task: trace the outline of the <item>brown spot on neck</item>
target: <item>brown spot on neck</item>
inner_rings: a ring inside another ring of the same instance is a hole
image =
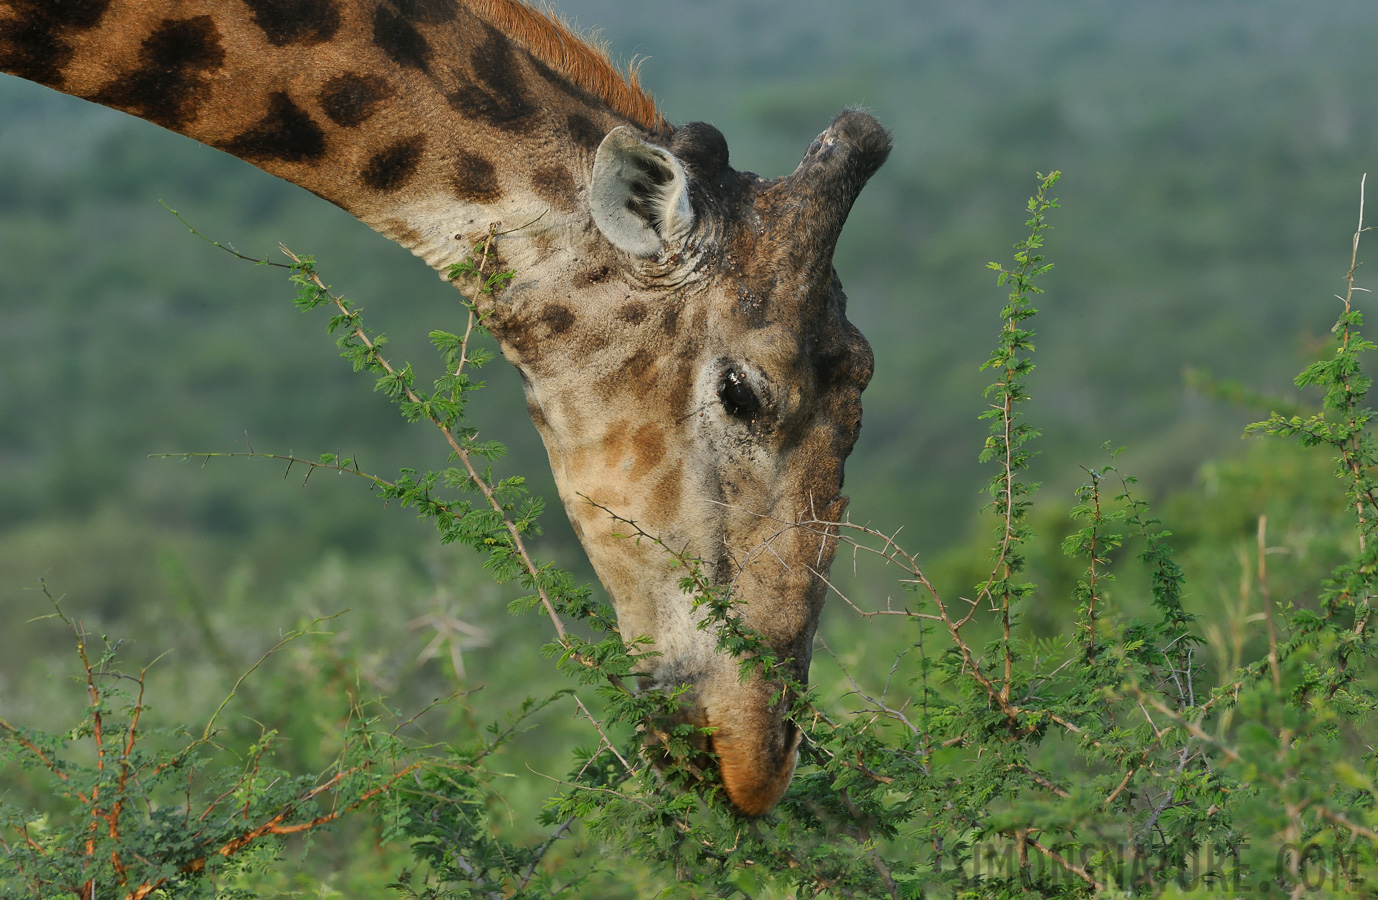
[[[249,6],[253,19],[274,46],[281,47],[295,43],[309,45],[322,43],[334,37],[341,24],[340,12],[334,0],[242,0]]]
[[[571,113],[565,121],[571,137],[576,145],[591,152],[597,149],[602,140],[606,135],[605,131],[601,129],[588,117],[579,113]]]
[[[459,5],[455,0],[388,0],[402,16],[410,21],[426,24],[439,24],[453,20],[458,15]]]
[[[223,148],[232,154],[252,162],[272,161],[303,162],[316,159],[325,154],[324,133],[305,111],[295,104],[285,91],[278,91],[271,94],[268,112],[255,126],[228,142]]]
[[[575,208],[574,197],[576,190],[574,179],[568,168],[560,165],[553,165],[538,168],[531,174],[531,184],[538,196],[560,212],[570,212]]]
[[[62,69],[70,62],[73,52],[70,38],[75,34],[95,27],[104,15],[112,0],[13,0],[8,4],[13,17],[0,23],[0,69],[25,79],[52,86],[59,86],[63,81]]]
[[[414,68],[426,73],[429,69],[432,51],[425,38],[412,22],[385,5],[379,5],[373,19],[373,42],[396,63],[407,68]]]
[[[162,21],[142,43],[139,54],[139,68],[121,76],[95,93],[91,99],[98,103],[128,112],[170,129],[181,130],[196,117],[210,90],[207,77],[224,65],[225,54],[217,27],[209,15],[180,20],[168,19]]]
[[[496,169],[492,163],[483,157],[459,149],[455,154],[455,159],[450,182],[456,196],[461,200],[487,204],[497,201],[502,196],[502,190],[497,181]]]
[[[505,131],[516,133],[528,133],[541,124],[536,105],[529,95],[509,39],[490,26],[485,26],[486,38],[470,55],[470,78],[462,79],[449,96],[449,101],[455,110],[464,115]]]
[[[361,178],[366,187],[382,192],[396,191],[405,185],[415,173],[421,158],[426,142],[425,136],[415,135],[394,144],[372,156],[364,168]]]
[[[389,219],[380,226],[379,231],[388,238],[406,246],[415,246],[421,242],[422,238],[420,233],[401,219]]]
[[[395,91],[386,79],[376,75],[348,73],[334,77],[327,81],[318,99],[322,109],[331,120],[342,127],[356,127],[369,119],[378,109],[382,103],[395,95]]]

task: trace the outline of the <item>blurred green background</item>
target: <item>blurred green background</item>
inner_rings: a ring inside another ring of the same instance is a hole
[[[1378,3],[1335,0],[1220,0],[917,3],[892,0],[561,1],[558,9],[608,42],[619,59],[642,58],[641,76],[672,121],[710,120],[728,136],[736,168],[784,175],[841,107],[863,104],[894,129],[895,154],[858,201],[836,256],[854,319],[874,345],[877,363],[861,440],[847,468],[853,518],[903,533],[923,560],[961,554],[977,532],[982,372],[1004,294],[983,264],[1008,257],[1036,171],[1063,170],[1048,251],[1057,268],[1045,281],[1030,415],[1044,433],[1034,474],[1061,500],[1108,442],[1130,446],[1122,462],[1152,497],[1200,496],[1202,466],[1243,454],[1242,424],[1263,415],[1192,390],[1185,373],[1198,368],[1281,397],[1335,320],[1364,171],[1378,171]],[[43,576],[89,624],[136,637],[150,656],[172,646],[197,661],[226,654],[230,621],[272,632],[303,614],[363,603],[398,626],[416,655],[433,633],[415,618],[440,613],[472,627],[466,677],[485,681],[502,655],[507,589],[491,589],[459,548],[442,549],[407,510],[383,509],[359,481],[317,476],[307,484],[266,461],[178,462],[148,455],[189,451],[343,452],[378,474],[444,463],[444,446],[427,429],[409,426],[339,359],[322,320],[296,312],[282,271],[245,265],[195,239],[157,202],[163,200],[204,232],[247,253],[273,257],[278,242],[318,258],[322,274],[393,338],[393,354],[434,372],[425,334],[461,321],[456,295],[420,262],[322,201],[222,154],[133,119],[0,75],[0,702],[15,719],[43,713],[48,659],[65,641],[24,623],[46,610],[36,585]],[[513,371],[496,363],[474,415],[484,435],[511,446],[502,471],[524,473],[552,501],[555,493]],[[538,552],[586,573],[588,568],[556,505]],[[533,652],[523,655],[539,680],[550,668]],[[1238,529],[1251,529],[1256,511],[1240,509]]]

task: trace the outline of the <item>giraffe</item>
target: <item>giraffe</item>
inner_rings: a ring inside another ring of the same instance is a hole
[[[846,299],[831,262],[838,235],[859,192],[889,154],[889,133],[866,111],[845,110],[813,141],[793,174],[772,180],[731,168],[727,140],[708,123],[672,126],[637,82],[558,19],[515,0],[0,0],[0,70],[136,116],[224,151],[335,203],[442,273],[494,231],[493,251],[516,276],[481,309],[504,354],[521,374],[530,415],[543,439],[565,511],[613,603],[623,640],[650,639],[643,685],[689,687],[683,718],[708,728],[728,800],[745,817],[773,809],[792,778],[800,738],[778,684],[740,674],[737,660],[718,653],[662,547],[621,538],[623,519],[700,561],[797,680],[805,681],[836,542],[827,528],[793,526],[841,519],[843,464],[859,435],[862,392],[872,372],[871,348],[845,315]]]

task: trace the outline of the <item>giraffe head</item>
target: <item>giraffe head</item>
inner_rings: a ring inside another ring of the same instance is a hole
[[[704,629],[667,550],[701,561],[704,573],[729,590],[744,623],[761,634],[794,679],[805,680],[835,544],[818,522],[838,521],[847,503],[841,495],[843,463],[857,438],[861,420],[860,394],[873,371],[870,347],[845,316],[845,296],[832,266],[833,247],[854,200],[890,150],[888,134],[868,113],[848,110],[814,141],[794,173],[772,181],[731,169],[724,137],[710,125],[691,124],[658,141],[623,126],[604,137],[586,174],[590,238],[579,250],[581,270],[570,290],[551,298],[538,279],[517,281],[491,312],[494,331],[525,378],[529,409],[545,442],[568,515],[613,601],[623,639],[651,638],[655,655],[645,658],[643,682],[666,687],[691,686],[684,718],[710,728],[728,797],[742,813],[762,814],[775,804],[792,776],[798,740],[780,685],[755,676],[742,678],[739,661],[718,651],[715,630]],[[634,529],[656,537],[662,545],[628,536]]]

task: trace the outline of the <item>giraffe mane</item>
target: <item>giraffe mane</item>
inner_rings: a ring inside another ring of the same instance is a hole
[[[634,62],[625,73],[613,62],[605,46],[582,36],[548,8],[536,9],[519,0],[476,0],[473,4],[490,23],[520,44],[535,57],[566,77],[578,87],[601,99],[615,112],[653,132],[667,132],[671,130],[669,123],[660,113],[654,100],[640,84]]]

